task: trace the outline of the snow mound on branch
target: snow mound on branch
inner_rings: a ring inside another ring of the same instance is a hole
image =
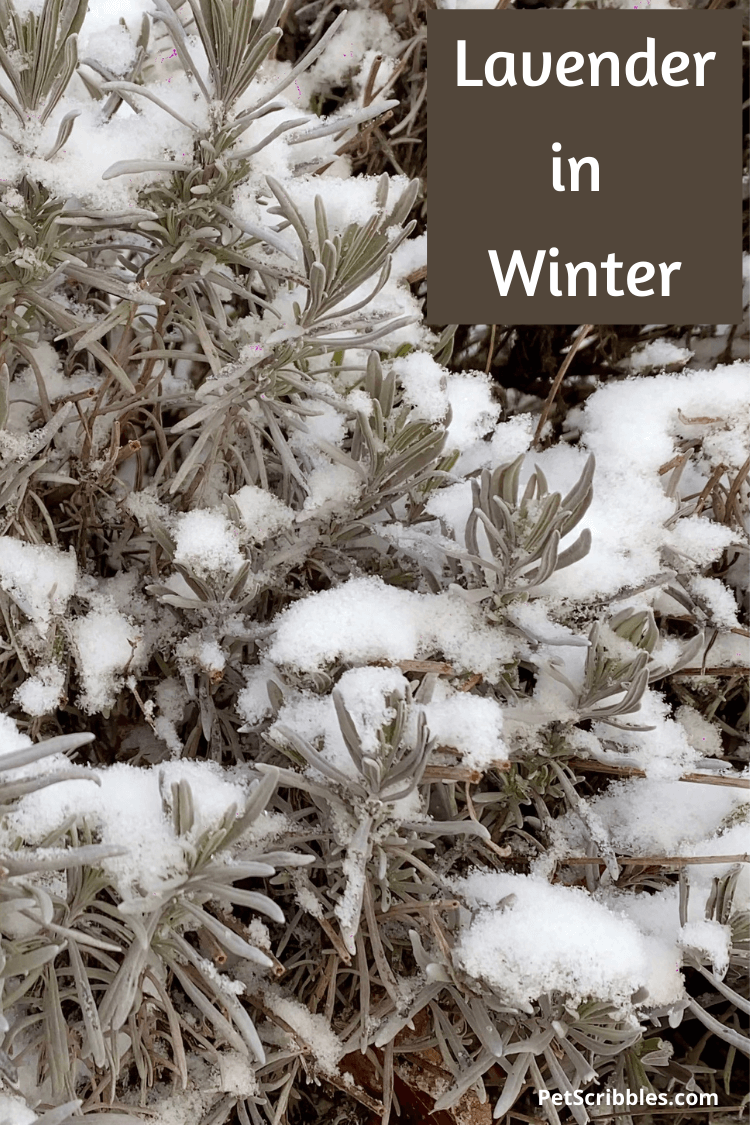
[[[0,1121],[5,1125],[34,1125],[38,1118],[36,1113],[28,1107],[20,1096],[1,1095],[0,1100]]]
[[[460,671],[478,672],[488,676],[496,676],[504,662],[512,659],[512,644],[500,630],[487,625],[480,611],[453,594],[424,595],[389,586],[377,578],[353,578],[343,586],[311,595],[285,611],[278,620],[277,630],[268,652],[270,661],[308,672],[318,671],[338,660],[353,664],[382,661],[390,663],[440,654]]]
[[[65,674],[63,669],[54,663],[50,663],[39,667],[34,675],[29,677],[19,686],[14,695],[14,699],[27,714],[34,717],[39,717],[53,712],[59,704],[63,694],[65,681]]]
[[[200,577],[232,573],[243,563],[243,556],[239,548],[239,530],[231,524],[224,513],[217,510],[194,510],[181,515],[176,532],[176,547],[174,561],[191,569]]]
[[[453,880],[451,885],[478,913],[463,931],[454,951],[457,962],[468,974],[495,987],[513,1003],[524,1005],[546,993],[559,992],[573,998],[574,1004],[589,998],[609,1001],[627,1010],[634,992],[647,987],[650,1003],[671,1003],[683,993],[677,952],[642,933],[631,919],[613,912],[579,888],[554,885],[537,876],[476,872],[463,879]]]
[[[592,551],[581,562],[554,575],[545,590],[569,597],[606,596],[623,587],[645,581],[663,569],[659,549],[670,545],[684,555],[687,564],[703,566],[715,559],[724,547],[737,540],[737,533],[700,515],[680,519],[670,528],[664,526],[680,507],[680,501],[665,494],[666,474],[659,471],[679,452],[678,443],[686,438],[703,437],[702,456],[709,466],[720,462],[736,471],[744,463],[750,438],[750,364],[737,364],[710,372],[692,372],[607,383],[588,399],[583,415],[583,442],[597,458],[593,503],[581,525],[590,527],[593,537]],[[550,451],[556,468],[571,450]],[[546,473],[549,458],[540,461]],[[560,487],[554,471],[549,477]]]
[[[231,496],[237,506],[246,532],[250,539],[257,543],[261,543],[282,529],[291,525],[294,519],[294,512],[274,495],[266,490],[253,485],[246,485]]]
[[[611,782],[606,791],[590,800],[587,805],[607,827],[611,843],[621,854],[637,856],[656,855],[689,855],[697,844],[714,833],[724,819],[743,807],[748,807],[747,790],[729,785],[708,785],[647,778],[633,778]],[[575,814],[569,813],[557,821],[556,829],[573,851],[582,845],[580,822]]]
[[[76,586],[78,571],[75,555],[71,552],[64,552],[45,544],[29,544],[3,535],[0,539],[0,585],[19,607],[34,623],[40,633],[45,632],[52,616],[63,614]]]
[[[487,768],[495,762],[507,760],[507,749],[502,739],[503,715],[501,707],[495,700],[457,691],[446,695],[445,699],[432,701],[424,706],[425,716],[431,737],[437,745],[458,749],[465,765],[478,769]]]
[[[682,948],[701,954],[709,960],[718,976],[722,978],[728,968],[732,937],[730,927],[713,920],[703,919],[698,921],[689,922],[681,928],[679,940]]]
[[[246,800],[247,786],[227,780],[227,772],[214,763],[181,761],[163,765],[159,770],[139,768],[121,763],[91,772],[92,780],[67,780],[25,796],[5,820],[0,837],[5,846],[18,837],[33,845],[38,844],[72,815],[98,833],[101,844],[126,848],[128,854],[103,860],[102,865],[122,898],[161,893],[170,881],[187,874],[190,851],[178,837],[163,808],[160,786],[160,772],[164,777],[167,793],[172,783],[185,779],[190,785],[199,833],[215,826],[233,804],[242,809]]]
[[[750,363],[736,363],[711,372],[693,371],[606,383],[590,396],[580,417],[581,447],[560,444],[527,457],[519,477],[521,493],[537,463],[549,481],[550,490],[566,494],[579,478],[590,451],[597,455],[593,502],[568,542],[587,527],[593,536],[590,553],[574,565],[555,572],[542,588],[544,596],[573,600],[602,599],[650,580],[666,569],[664,553],[668,548],[680,561],[680,569],[694,575],[717,559],[725,548],[744,539],[743,532],[710,519],[708,513],[676,515],[686,503],[680,498],[700,494],[715,467],[722,465],[733,479],[745,460],[750,442]],[[481,439],[483,428],[490,417],[490,397],[474,403],[457,384],[455,396],[449,394],[454,413],[446,448],[457,447],[463,452],[457,467],[463,471],[506,463],[529,447],[531,419],[522,415],[498,426],[490,443]],[[435,493],[427,509],[454,529],[460,543],[472,503],[468,480]],[[700,446],[685,469],[674,496],[667,495],[670,465],[682,453],[686,439],[700,439]],[[731,620],[730,598],[713,591],[710,581],[700,580],[695,590],[709,600],[722,622]],[[471,389],[473,398],[490,395],[480,378]],[[659,596],[658,586],[645,595],[652,600]]]
[[[663,368],[673,364],[685,364],[690,360],[693,354],[689,349],[679,347],[665,339],[657,339],[642,346],[629,356],[626,365],[631,372],[639,372],[654,368]]]
[[[76,650],[78,671],[83,689],[79,704],[84,711],[91,714],[112,706],[122,685],[122,678],[127,670],[139,664],[141,635],[138,629],[122,614],[112,607],[93,610],[70,625],[69,631]]]

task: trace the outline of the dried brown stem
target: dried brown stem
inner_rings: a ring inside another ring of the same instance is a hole
[[[646,772],[638,767],[630,766],[611,765],[594,761],[584,760],[575,758],[569,760],[568,764],[573,768],[589,772],[605,773],[620,777],[647,777]],[[743,778],[734,778],[723,775],[718,775],[695,773],[687,773],[677,779],[686,782],[750,789],[750,780]]]
[[[564,377],[577,351],[586,337],[593,329],[594,325],[588,324],[582,327],[561,365],[545,402],[534,437],[533,447],[537,448],[556,395],[562,383]]]
[[[694,856],[675,856],[617,857],[617,862],[622,866],[650,866],[679,867],[693,865],[704,865],[746,863],[750,863],[750,854],[745,853],[730,855]],[[606,867],[609,862],[601,857],[570,857],[561,862],[567,865],[582,866],[593,864]]]

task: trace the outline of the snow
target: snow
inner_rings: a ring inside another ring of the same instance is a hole
[[[447,379],[447,398],[452,411],[452,418],[448,428],[446,450],[457,449],[464,454],[486,435],[492,431],[500,413],[500,403],[494,399],[492,392],[493,385],[490,377],[478,372],[474,371],[458,374],[450,374]]]
[[[750,821],[750,803],[745,795],[747,791],[743,791],[743,799],[722,821],[713,832],[702,839],[685,847],[683,854],[695,856],[727,856],[726,861],[719,860],[717,864],[699,865],[699,870],[693,872],[693,880],[697,881],[700,877],[711,879],[728,871],[736,861],[733,857],[746,855],[748,828]],[[742,880],[745,886],[744,897],[748,906],[748,886],[750,882],[750,871],[743,860],[741,872]],[[738,901],[744,896],[740,895]]]
[[[408,704],[405,724],[401,741],[403,755],[417,740],[417,722],[420,708],[411,703],[411,690],[407,678],[396,668],[365,667],[350,669],[340,676],[336,688],[355,727],[362,753],[378,761],[383,760],[377,733],[395,719],[394,701],[401,698]],[[287,690],[284,703],[269,731],[269,740],[283,746],[285,742],[283,728],[290,728],[315,748],[324,759],[346,777],[361,784],[363,780],[343,738],[332,696],[321,696],[305,690]],[[421,798],[417,789],[395,801],[388,801],[388,787],[387,783],[380,795],[382,815],[393,821],[422,819],[424,815]],[[354,832],[352,823],[337,823],[336,832],[342,843],[348,845]],[[321,771],[309,766],[307,772],[313,779],[327,783]],[[361,874],[352,861],[350,865],[356,877]]]
[[[724,818],[748,804],[746,790],[725,785],[711,785],[645,778],[633,778],[610,783],[605,792],[591,799],[587,805],[606,825],[612,845],[623,855],[644,856],[648,855],[667,856],[692,854],[690,850],[712,835]],[[569,839],[573,848],[580,846],[578,820],[572,813],[557,820],[556,831]]]
[[[175,552],[174,561],[193,571],[200,578],[231,575],[243,562],[243,556],[239,548],[239,531],[222,511],[197,509],[181,515],[175,533]]]
[[[0,1125],[32,1125],[37,1119],[37,1114],[27,1106],[23,1098],[10,1095],[0,1095]]]
[[[737,616],[737,602],[731,590],[719,580],[715,578],[696,576],[690,580],[689,590],[699,603],[705,603],[711,613],[711,624],[724,627],[730,629],[739,627],[740,623]]]
[[[390,723],[396,715],[394,709],[385,703],[389,696],[409,698],[409,683],[398,669],[370,667],[352,669],[342,675],[337,684],[337,689],[358,731],[362,752],[369,756],[377,756],[378,743],[377,734],[381,727]]]
[[[317,176],[303,176],[294,181],[294,201],[309,230],[316,230],[314,198],[320,194],[324,204],[329,235],[343,234],[350,223],[364,225],[375,215],[380,214],[385,218],[389,209],[410,184],[407,176],[395,175],[390,178],[388,200],[385,208],[378,208],[376,204],[379,176],[360,176],[344,179],[334,179],[323,181]],[[345,21],[346,25],[355,12],[349,12]]]
[[[740,535],[725,525],[710,522],[704,517],[692,516],[679,521],[665,540],[678,554],[683,556],[693,568],[703,569],[719,559],[723,550],[740,541]]]
[[[438,9],[451,10],[495,10],[497,6],[497,0],[437,0]]]
[[[292,447],[307,450],[312,456],[319,449],[318,440],[334,445],[340,445],[346,432],[344,413],[332,405],[323,401],[316,401],[314,405],[314,413],[306,416],[305,421],[307,432],[298,431],[292,436],[291,443]],[[325,384],[318,383],[312,386],[310,390],[330,394],[330,388]]]
[[[544,595],[579,600],[603,598],[648,580],[663,570],[662,551],[666,546],[679,553],[684,568],[699,584],[721,621],[728,622],[733,611],[729,593],[696,573],[717,559],[725,548],[741,540],[741,534],[708,518],[708,512],[670,522],[681,501],[665,494],[666,477],[658,471],[676,455],[678,441],[706,433],[690,491],[701,491],[714,465],[722,462],[733,475],[742,466],[750,440],[747,404],[750,399],[750,365],[739,363],[713,371],[709,380],[702,371],[607,383],[590,396],[581,415],[582,448],[559,444],[528,457],[520,473],[522,490],[536,463],[543,469],[551,489],[565,494],[580,476],[588,450],[597,455],[593,503],[570,538],[589,528],[594,539],[589,554],[575,565],[557,572],[541,587]],[[464,388],[460,376],[449,377],[447,391],[454,413],[447,446],[463,450],[456,469],[466,472],[511,461],[530,446],[533,419],[528,415],[517,416],[495,427],[491,442],[480,440],[499,410],[481,376]],[[472,503],[468,480],[434,493],[427,509],[453,529],[460,544]],[[658,586],[647,597],[658,598]]]
[[[204,1085],[199,1085],[186,1091],[171,1091],[168,1097],[161,1098],[156,1104],[156,1116],[149,1118],[157,1125],[192,1125],[194,1121],[199,1121],[213,1101],[213,1091]]]
[[[165,741],[170,750],[177,754],[182,748],[182,744],[177,734],[176,724],[182,721],[185,706],[188,701],[188,695],[184,685],[172,677],[168,677],[161,681],[157,686],[154,693],[156,703],[161,714],[154,720],[154,729],[156,734]]]
[[[681,950],[676,949],[680,930],[679,913],[679,891],[677,886],[669,885],[653,893],[649,891],[637,891],[612,887],[600,889],[596,896],[611,912],[629,917],[644,934],[659,939],[664,946],[670,949],[676,961],[682,958]]]
[[[2,757],[17,750],[25,749],[31,745],[31,741],[28,735],[20,732],[14,720],[0,711],[0,766],[2,766]]]
[[[356,501],[362,490],[363,484],[362,479],[356,472],[345,465],[326,462],[311,470],[307,478],[309,494],[304,505],[305,510],[313,511],[328,507],[332,513],[344,510]]]
[[[245,669],[246,686],[238,692],[237,703],[238,712],[247,726],[241,728],[241,733],[252,729],[271,714],[272,709],[267,687],[267,683],[271,673],[271,668],[265,663]]]
[[[685,1001],[686,995],[682,988],[683,978],[680,970],[685,961],[685,935],[689,935],[694,929],[697,935],[702,932],[702,922],[689,922],[684,928],[679,925],[679,890],[673,884],[653,893],[646,891],[638,892],[610,887],[598,891],[597,899],[615,915],[630,920],[647,938],[654,961],[650,995],[647,999],[648,1005],[660,1003],[659,993],[653,990],[654,978],[679,1006]],[[713,951],[721,949],[722,936],[715,931],[715,924],[711,923],[707,928],[713,939]],[[703,911],[705,899],[696,902],[697,896],[691,886],[690,903],[693,910],[699,913]],[[725,927],[716,927],[721,932]]]
[[[289,1026],[301,1045],[309,1051],[322,1072],[332,1077],[339,1077],[338,1063],[344,1053],[343,1045],[331,1028],[328,1020],[322,1015],[311,1013],[304,1005],[282,993],[281,989],[267,985],[264,991],[264,999],[268,1008]]]
[[[398,669],[378,668],[357,668],[345,672],[338,681],[337,688],[358,732],[362,749],[365,754],[377,756],[377,731],[394,718],[393,709],[386,704],[385,697],[393,692],[405,698],[408,691],[408,682]],[[358,771],[342,737],[332,697],[315,695],[309,692],[298,692],[285,701],[279,713],[277,724],[289,727],[313,745],[318,747],[325,758],[340,771],[354,780],[359,778]]]
[[[83,690],[78,705],[87,713],[92,714],[112,706],[122,685],[125,671],[137,667],[142,653],[140,648],[141,634],[133,623],[113,607],[96,609],[82,617],[77,618],[69,627],[70,636],[76,651],[78,673]]]
[[[682,984],[665,950],[625,916],[614,914],[580,888],[552,885],[538,876],[479,872],[451,881],[451,886],[477,913],[462,931],[454,955],[462,970],[494,987],[513,1004],[524,1006],[546,993],[561,992],[577,1003],[587,999],[607,1000],[627,1011],[631,996],[641,988],[649,988],[649,1003],[670,1003],[682,993]]]
[[[103,182],[102,174],[115,162],[131,159],[141,161],[171,159],[180,160],[183,153],[192,153],[193,132],[147,98],[134,96],[139,112],[123,104],[117,112],[114,129],[102,120],[100,105],[92,99],[80,80],[76,77],[44,126],[32,121],[22,131],[11,114],[3,121],[6,132],[19,142],[20,153],[4,138],[0,138],[0,153],[6,178],[16,183],[24,170],[64,199],[73,197],[102,210],[117,211],[137,203],[137,191],[147,183],[165,179],[168,173],[134,173]],[[150,89],[185,117],[199,125],[207,124],[207,110],[204,103],[192,100],[193,83],[181,72],[149,83]],[[53,146],[63,114],[76,110],[80,113],[62,151],[49,162],[44,157]],[[117,31],[117,20],[109,20],[115,28],[110,45],[103,48],[104,54],[121,65],[127,46],[123,32]],[[102,34],[108,40],[111,31],[95,32],[94,47],[102,52]],[[87,75],[98,84],[106,80],[86,66]],[[136,35],[140,29],[140,18],[135,26]]]
[[[726,632],[719,635],[710,649],[710,665],[717,667],[737,666],[744,667],[750,666],[750,637]]]
[[[226,772],[214,763],[181,761],[167,764],[155,769],[133,767],[122,763],[91,771],[101,784],[85,780],[63,781],[25,796],[8,816],[0,831],[0,837],[6,847],[19,836],[31,844],[38,844],[71,816],[88,824],[91,830],[98,833],[102,844],[128,848],[126,855],[103,860],[102,865],[121,897],[158,896],[186,876],[191,851],[177,836],[161,804],[160,773],[168,793],[172,783],[184,780],[189,783],[196,812],[197,825],[187,842],[216,825],[232,805],[243,808],[247,786],[227,780]]]
[[[81,37],[82,51],[86,48],[87,36],[97,36],[115,31],[118,27],[120,19],[124,20],[131,34],[139,34],[143,14],[153,12],[152,0],[103,0],[95,4],[90,4],[84,21]]]
[[[34,351],[34,358],[43,378],[44,387],[48,400],[52,404],[64,397],[87,390],[95,384],[95,377],[79,368],[74,375],[67,375],[61,363],[59,354],[50,342],[40,341]],[[39,387],[33,369],[29,366],[23,366],[16,371],[10,384],[11,420],[14,427],[28,427],[33,408],[31,404],[40,405]],[[15,210],[23,214],[25,207],[22,197],[13,189],[7,189],[2,198],[3,205],[10,207],[12,200]],[[74,428],[74,426],[64,426],[62,432]]]
[[[216,640],[201,640],[194,648],[191,644],[191,638],[186,638],[185,646],[199,667],[208,672],[213,683],[220,678],[226,666],[226,655]],[[178,648],[178,656],[182,655]]]
[[[503,711],[494,699],[459,692],[455,692],[443,700],[430,702],[424,706],[425,716],[431,737],[437,745],[451,747],[460,751],[463,764],[476,769],[485,769],[494,763],[507,759],[507,749],[502,739]]]
[[[321,57],[314,65],[305,77],[316,91],[341,84],[347,71],[365,69],[363,62],[367,52],[374,48],[384,55],[393,55],[399,50],[400,42],[390,22],[383,13],[365,8],[349,10],[344,23]],[[376,89],[382,84],[383,78],[379,71]]]
[[[80,53],[82,59],[91,57],[118,76],[124,76],[135,59],[135,45],[133,37],[128,29],[122,25],[113,21],[106,31],[92,32],[85,36]],[[85,20],[84,27],[89,22]]]
[[[392,369],[403,387],[403,401],[413,409],[413,418],[420,418],[429,422],[437,422],[442,420],[448,410],[447,381],[447,373],[428,353],[415,351],[404,357],[396,359],[392,365]]]
[[[218,1062],[221,1078],[221,1090],[226,1093],[233,1094],[240,1098],[246,1098],[258,1093],[259,1089],[253,1068],[239,1052],[231,1050],[224,1050],[218,1056]]]
[[[610,382],[600,388],[587,400],[582,419],[584,449],[552,448],[536,457],[554,490],[565,490],[581,470],[587,449],[597,456],[593,503],[575,533],[588,526],[594,539],[590,553],[576,565],[557,572],[544,587],[544,592],[571,598],[606,597],[625,587],[635,586],[664,570],[659,551],[666,545],[681,553],[684,567],[693,573],[716,559],[725,547],[738,540],[737,532],[709,520],[706,515],[680,519],[671,527],[664,527],[679,505],[679,499],[665,496],[664,486],[669,477],[659,475],[659,468],[675,456],[679,439],[699,433],[701,426],[689,426],[680,418],[724,418],[723,438],[701,470],[706,480],[720,448],[724,465],[738,471],[750,442],[750,364],[739,363],[712,371],[709,379],[702,371]],[[709,456],[704,447],[704,463]]]
[[[703,919],[698,921],[688,922],[681,929],[679,937],[680,945],[686,950],[694,951],[705,956],[711,963],[715,972],[721,979],[728,969],[731,944],[731,928],[712,920]]]
[[[672,718],[670,706],[661,694],[653,689],[647,689],[642,696],[639,709],[631,715],[622,717],[635,725],[653,726],[653,730],[631,731],[614,728],[602,722],[592,724],[594,734],[609,741],[628,753],[628,763],[644,769],[649,777],[667,779],[677,777],[695,767],[698,756],[683,727]]]
[[[244,528],[250,539],[256,543],[261,543],[292,523],[294,518],[294,512],[274,495],[266,490],[253,485],[246,485],[231,497],[239,510]]]
[[[253,944],[263,949],[269,949],[271,946],[271,940],[268,928],[264,922],[258,917],[253,917],[247,925],[247,936],[249,941]]]
[[[75,556],[72,551],[65,552],[45,544],[31,544],[3,535],[0,539],[0,585],[35,624],[39,633],[44,633],[49,625],[52,617],[62,615],[75,589],[78,572]]]
[[[65,682],[65,674],[62,668],[52,662],[39,667],[34,675],[27,678],[15,692],[14,699],[29,716],[40,717],[53,712],[59,705],[63,694]]]
[[[405,241],[396,249],[393,255],[393,273],[398,278],[404,278],[427,264],[427,234],[423,233]]]
[[[722,757],[723,751],[720,727],[709,721],[694,708],[684,704],[677,708],[675,712],[675,718],[683,728],[687,739],[691,746],[707,757]]]
[[[679,347],[665,339],[657,339],[639,347],[628,359],[626,365],[631,372],[639,373],[649,369],[666,367],[673,364],[683,365],[689,361],[693,354],[689,349]]]
[[[324,911],[322,903],[306,883],[304,883],[298,872],[293,873],[292,881],[295,888],[295,900],[302,909],[313,917],[320,920],[324,915]]]
[[[747,854],[747,844],[750,821],[750,808],[746,799],[703,838],[683,846],[681,854],[696,857],[717,857],[717,862],[705,863],[690,866],[689,874],[690,888],[690,921],[701,922],[705,917],[705,909],[713,890],[715,880],[736,872],[736,878],[730,913],[730,921],[738,915],[741,924],[742,913],[750,911],[750,867],[747,862],[737,862]],[[710,956],[717,949],[715,945],[708,950]],[[703,935],[703,940],[709,941],[708,935]]]
[[[450,594],[428,596],[389,586],[375,578],[355,578],[340,587],[308,596],[285,611],[279,618],[275,636],[268,650],[268,658],[278,664],[287,664],[302,671],[317,671],[338,660],[353,663],[392,662],[440,654],[459,669],[494,676],[512,653],[510,641],[485,623],[480,612],[457,596]],[[362,629],[363,620],[368,622],[368,629]]]
[[[43,11],[45,0],[19,0],[14,6],[19,15],[24,16],[28,14],[32,14],[38,17]]]

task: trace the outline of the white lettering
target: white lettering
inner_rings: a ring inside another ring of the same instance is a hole
[[[514,250],[507,272],[507,280],[501,269],[496,250],[488,250],[496,282],[501,296],[506,297],[516,269],[517,268],[522,280],[527,296],[534,296],[546,251],[542,250],[537,252],[533,272],[530,278],[520,250]]]
[[[488,83],[497,87],[507,84],[515,87],[516,83],[514,72],[514,57],[513,53],[505,52],[495,52],[487,60],[485,66],[485,76]],[[495,62],[499,59],[505,59],[505,72],[503,76],[500,80],[496,79],[494,74],[495,66]]]
[[[655,268],[652,263],[642,261],[636,263],[629,268],[627,275],[627,282],[628,288],[631,294],[639,297],[653,295],[654,289],[641,290],[638,286],[649,281],[654,277],[655,272]]]
[[[543,52],[542,74],[538,81],[531,78],[531,56],[529,52],[523,52],[523,58],[522,71],[524,84],[531,87],[541,86],[547,81],[551,72],[551,52]]]
[[[665,263],[660,263],[660,268],[662,281],[661,296],[670,296],[670,276],[673,271],[680,270],[682,262],[675,262],[668,265]]]
[[[575,158],[569,158],[568,162],[571,170],[571,191],[579,191],[579,174],[581,166],[585,164],[589,164],[591,171],[591,192],[599,192],[599,163],[594,157],[585,157],[575,161]]]
[[[628,82],[633,86],[642,87],[648,83],[652,86],[658,85],[655,73],[655,39],[647,36],[647,49],[643,52],[636,52],[628,58],[626,65],[626,74]],[[642,80],[637,79],[635,75],[635,64],[638,59],[646,59],[646,72]]]
[[[611,69],[610,76],[610,85],[615,87],[619,86],[619,57],[615,54],[611,52],[604,52],[600,56],[590,52],[589,56],[591,71],[591,86],[599,86],[599,65],[602,60],[609,60]]]
[[[712,52],[702,55],[695,52],[694,57],[696,68],[696,86],[704,87],[704,68],[707,61],[716,60],[716,52]]]
[[[683,52],[670,52],[664,59],[662,65],[662,78],[667,85],[675,87],[683,86],[688,84],[688,79],[676,80],[672,79],[672,74],[681,72],[686,69],[689,64],[689,56]],[[678,60],[674,64],[672,60]]]
[[[583,84],[583,79],[570,80],[566,77],[568,73],[573,73],[582,68],[584,62],[583,55],[578,52],[572,51],[564,53],[558,60],[556,72],[558,81],[563,85],[570,87],[581,85]],[[565,60],[573,60],[570,64]]]
[[[466,40],[457,40],[457,86],[482,86],[483,84],[481,79],[470,80],[466,78]]]

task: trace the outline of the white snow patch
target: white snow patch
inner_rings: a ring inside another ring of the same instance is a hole
[[[440,653],[460,670],[495,675],[512,654],[512,645],[501,631],[486,624],[480,611],[457,596],[448,593],[428,596],[389,586],[376,578],[355,578],[340,587],[308,596],[285,611],[278,620],[277,630],[268,652],[271,661],[307,671],[316,671],[337,660],[358,663],[414,659]]]
[[[681,982],[654,981],[653,957],[660,952],[629,918],[616,915],[580,888],[552,885],[536,876],[477,872],[450,885],[478,911],[474,919],[462,932],[454,952],[459,965],[472,976],[487,982],[513,1002],[527,1004],[545,993],[557,991],[572,997],[575,1003],[587,998],[606,1000],[628,1009],[631,996],[642,987],[650,987],[652,1003],[668,1003],[681,993]],[[660,984],[659,993],[654,994],[654,984]]]
[[[290,526],[294,519],[294,512],[273,494],[262,488],[252,485],[246,485],[231,496],[239,510],[244,528],[251,540],[257,543],[261,543],[284,528]]]
[[[626,365],[631,372],[641,372],[648,369],[661,368],[675,364],[685,364],[690,360],[693,354],[689,349],[680,347],[667,339],[659,338],[640,347],[627,358]]]
[[[705,480],[718,460],[736,472],[744,461],[750,438],[750,364],[736,363],[730,367],[720,367],[710,373],[691,371],[677,375],[666,374],[606,383],[587,400],[581,419],[583,445],[597,455],[593,502],[574,534],[588,527],[594,536],[591,551],[583,560],[554,574],[544,587],[545,593],[576,599],[603,597],[645,581],[664,569],[660,551],[665,545],[682,554],[681,565],[694,574],[715,560],[724,549],[743,535],[709,519],[706,514],[679,519],[669,527],[665,526],[679,507],[679,497],[668,498],[664,488],[670,477],[658,471],[679,452],[678,443],[687,436],[695,437],[702,427],[689,424],[686,419],[719,418],[723,421],[714,436],[721,441],[722,455],[702,448],[701,472]],[[586,451],[558,445],[535,457],[555,490],[568,490],[583,467]],[[532,470],[530,464],[524,471],[526,479]]]
[[[590,800],[589,807],[607,826],[613,846],[623,855],[675,855],[690,854],[690,849],[714,833],[725,817],[747,804],[746,790],[729,786],[716,786],[646,778],[633,778],[610,783],[606,791]],[[575,843],[579,837],[578,819],[571,813],[557,821],[557,831]]]
[[[136,668],[143,653],[141,633],[131,621],[112,606],[94,610],[82,617],[77,618],[69,627],[70,636],[76,651],[77,667],[83,690],[79,704],[87,713],[92,714],[112,706],[121,687],[125,672]]]
[[[40,717],[51,713],[58,707],[64,691],[65,675],[63,669],[53,662],[37,667],[36,673],[25,680],[15,692],[14,699],[27,714],[33,717]]]
[[[736,628],[740,625],[737,615],[737,602],[731,590],[717,578],[697,576],[691,580],[689,588],[691,593],[707,605],[710,611],[713,625],[723,626],[728,629]]]
[[[38,1120],[37,1114],[27,1106],[23,1098],[10,1095],[0,1095],[0,1125],[31,1125]]]
[[[503,713],[499,704],[493,699],[465,693],[456,692],[443,700],[431,702],[423,706],[430,734],[437,744],[454,748],[459,751],[465,765],[478,769],[486,769],[495,762],[507,760],[507,749],[502,739]]]
[[[716,921],[705,919],[688,922],[681,929],[678,942],[686,950],[692,950],[704,955],[711,963],[715,972],[720,978],[724,976],[728,967],[732,939],[731,928]]]
[[[720,757],[723,753],[723,748],[720,729],[716,724],[710,722],[694,708],[684,704],[676,709],[675,718],[684,728],[689,744],[704,756],[708,757],[713,756]]]
[[[197,576],[202,577],[233,573],[243,562],[243,556],[239,548],[239,529],[230,523],[223,511],[197,509],[181,515],[176,530],[176,545],[174,561],[194,571]]]
[[[19,607],[35,624],[40,633],[45,632],[52,616],[64,614],[69,599],[74,593],[78,572],[75,556],[72,551],[65,552],[44,544],[34,545],[3,535],[0,539],[0,585]]]
[[[190,784],[198,825],[188,839],[188,844],[200,833],[215,826],[233,804],[242,809],[245,801],[246,787],[226,780],[226,772],[214,763],[181,761],[163,765],[156,769],[137,768],[120,763],[90,772],[100,785],[82,779],[64,781],[25,796],[8,816],[2,832],[5,842],[19,836],[30,844],[37,844],[70,816],[75,816],[99,833],[102,844],[126,848],[128,854],[103,860],[102,864],[122,897],[160,894],[175,880],[183,879],[188,869],[190,848],[186,849],[163,810],[159,779],[161,772],[169,793],[171,783],[184,779]]]
[[[259,724],[273,712],[267,688],[267,683],[271,673],[270,667],[265,663],[245,669],[246,686],[239,691],[237,698],[237,711],[247,726],[241,728],[241,733],[251,730]]]
[[[277,988],[267,986],[264,990],[264,996],[267,1006],[290,1027],[301,1045],[309,1049],[314,1059],[322,1072],[335,1078],[339,1075],[338,1063],[344,1053],[344,1047],[325,1016],[312,1013],[303,1004],[286,996]]]
[[[392,369],[403,387],[403,401],[412,408],[413,416],[429,422],[440,422],[444,417],[448,408],[447,384],[446,371],[426,352],[414,351],[406,356],[393,360]]]

